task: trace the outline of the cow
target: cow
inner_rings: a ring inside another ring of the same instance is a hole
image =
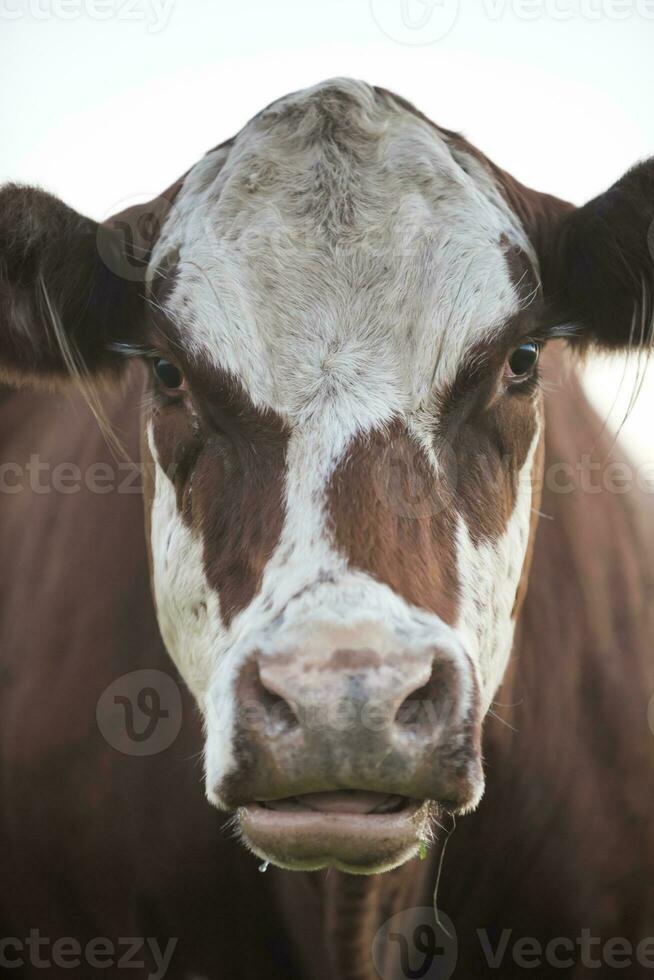
[[[653,332],[654,159],[641,163],[583,208],[526,188],[457,133],[440,128],[401,97],[361,82],[337,78],[273,102],[157,198],[97,224],[41,189],[11,184],[0,190],[0,341],[2,465],[0,608],[2,773],[0,951],[7,976],[165,976],[176,979],[513,977],[649,976],[654,964],[654,737],[647,718],[653,683],[654,514],[646,487],[611,488],[602,478],[609,455],[626,465],[583,395],[576,368],[586,350],[648,352]],[[129,736],[118,748],[102,714],[107,701]],[[120,684],[142,672],[155,679],[132,697]],[[139,480],[116,477],[132,462]],[[173,733],[156,743],[159,722]]]

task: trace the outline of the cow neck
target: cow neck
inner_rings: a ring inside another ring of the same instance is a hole
[[[277,879],[285,922],[301,962],[304,977],[317,980],[379,980],[372,958],[373,939],[383,923],[396,913],[415,906],[431,904],[440,852],[439,847],[432,847],[426,861],[412,860],[398,869],[380,875],[360,876],[346,874],[332,869],[315,873],[280,873]]]

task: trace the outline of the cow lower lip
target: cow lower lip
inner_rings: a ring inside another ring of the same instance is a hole
[[[353,873],[373,873],[397,866],[416,854],[427,833],[429,803],[401,796],[357,791],[327,792],[248,804],[237,811],[241,831],[249,847],[263,859],[287,869],[314,870],[329,866]]]

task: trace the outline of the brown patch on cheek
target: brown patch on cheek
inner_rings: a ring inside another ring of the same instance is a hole
[[[458,600],[454,529],[450,504],[451,488],[437,478],[423,452],[398,423],[387,433],[358,438],[333,476],[328,493],[328,510],[336,544],[353,565],[385,583],[408,602],[433,612],[450,624],[456,620]]]
[[[538,408],[532,399],[509,394],[500,398],[494,406],[489,406],[480,417],[470,420],[454,433],[446,447],[452,458],[453,481],[456,485],[454,505],[464,519],[473,542],[477,545],[484,541],[497,539],[503,534],[514,511],[519,487],[520,475],[536,433]]]
[[[152,416],[153,436],[159,464],[175,489],[178,510],[187,525],[192,524],[192,479],[194,466],[204,446],[204,437],[190,410],[182,403],[178,402],[156,409]]]
[[[484,345],[473,351],[467,364],[463,366],[451,385],[436,396],[437,410],[434,431],[434,445],[440,467],[446,471],[453,490],[453,504],[464,519],[474,544],[498,538],[505,530],[515,506],[520,474],[535,435],[541,401],[536,379],[529,379],[521,386],[507,387],[502,379],[504,360],[510,341],[502,341]]]
[[[153,415],[154,440],[160,464],[175,487],[178,511],[185,522],[202,542],[205,572],[209,584],[218,593],[224,621],[228,624],[236,613],[249,604],[259,588],[263,571],[278,542],[283,524],[285,459],[288,436],[284,424],[272,412],[258,412],[239,388],[225,377],[203,378],[197,371],[193,379],[194,396],[198,404],[198,415],[194,413],[186,400],[158,408]]]

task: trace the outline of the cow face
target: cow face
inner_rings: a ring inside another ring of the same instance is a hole
[[[328,858],[365,867],[395,862],[417,846],[426,799],[466,811],[481,795],[480,725],[506,666],[514,630],[516,598],[529,540],[540,427],[540,398],[535,372],[532,251],[524,230],[488,176],[467,173],[432,126],[362,85],[331,85],[279,102],[253,121],[232,144],[208,155],[185,180],[151,256],[149,284],[154,306],[152,408],[146,419],[148,449],[154,463],[150,532],[155,601],[165,642],[203,709],[207,730],[207,791],[218,806],[243,807],[242,826],[251,846],[282,863],[318,865]],[[348,829],[353,806],[361,828],[356,845],[317,851],[316,833],[324,834],[322,805],[343,807]],[[382,807],[379,834],[388,837],[387,823],[402,825],[397,847],[383,855],[364,814]]]
[[[257,854],[287,868],[317,868],[332,863],[348,871],[383,871],[415,855],[438,807],[465,813],[482,794],[481,726],[508,663],[535,524],[543,429],[538,367],[540,349],[574,314],[574,289],[559,253],[581,248],[578,237],[563,229],[545,253],[543,226],[567,220],[569,208],[527,193],[452,134],[439,130],[400,100],[356,82],[331,82],[279,101],[255,118],[233,141],[208,154],[182,181],[151,245],[145,285],[148,306],[138,310],[138,290],[105,257],[121,253],[112,231],[103,235],[104,264],[89,260],[89,231],[64,212],[81,257],[76,268],[90,300],[80,305],[69,286],[49,302],[68,344],[65,320],[79,324],[90,308],[99,324],[71,338],[92,368],[110,367],[117,344],[143,356],[151,373],[142,440],[150,464],[147,519],[154,599],[164,642],[201,707],[206,729],[206,788],[211,802],[236,813],[244,840]],[[5,272],[15,322],[26,323],[31,283],[53,277],[40,252],[37,278],[34,237]],[[15,328],[3,359],[10,375],[64,372],[51,348],[27,350]],[[555,283],[549,304],[540,277]],[[630,315],[643,297],[625,295]]]

